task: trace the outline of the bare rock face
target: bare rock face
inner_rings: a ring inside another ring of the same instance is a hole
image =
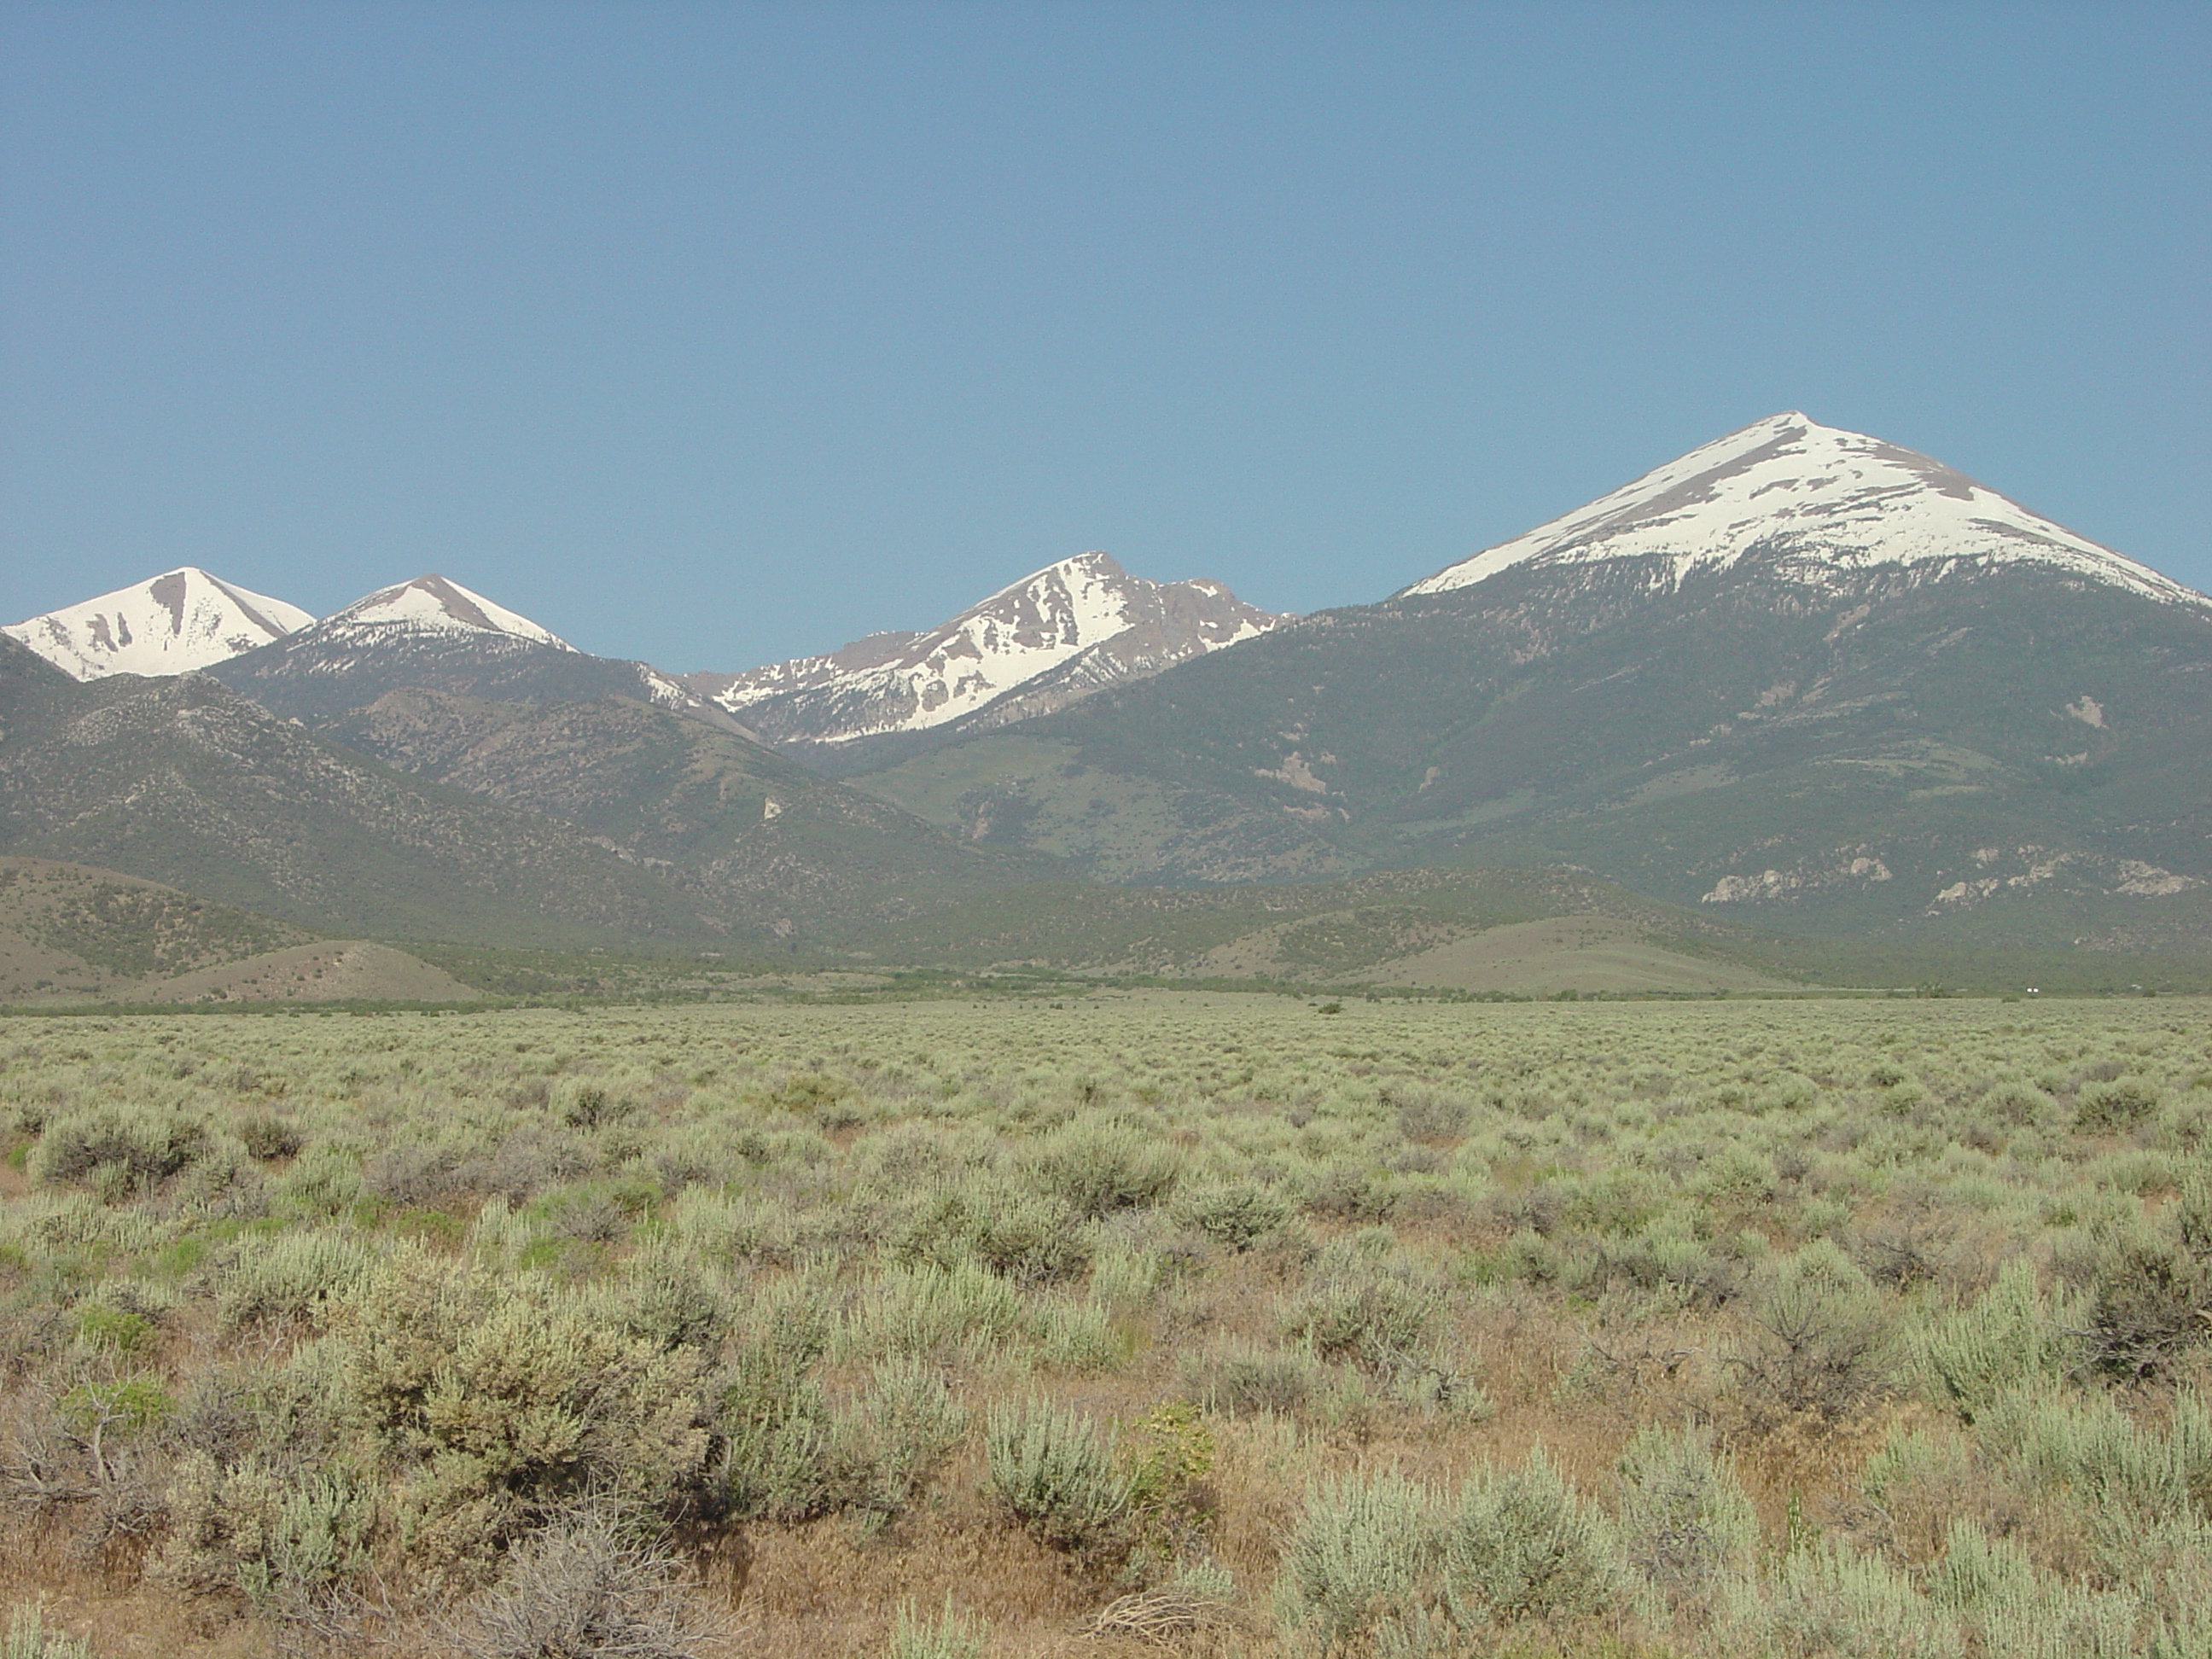
[[[769,742],[826,744],[953,725],[980,729],[1053,711],[1107,686],[1155,674],[1180,662],[1266,633],[1289,619],[1246,605],[1219,583],[1202,579],[1164,584],[1130,575],[1109,555],[1093,551],[1036,571],[932,631],[878,634],[832,652],[729,675],[704,673],[684,676],[685,682]]]

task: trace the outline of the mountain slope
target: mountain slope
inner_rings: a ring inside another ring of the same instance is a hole
[[[219,667],[221,679],[270,711],[401,770],[580,830],[592,842],[677,890],[714,925],[761,929],[776,939],[822,939],[1038,875],[1036,860],[963,844],[884,801],[830,782],[759,746],[728,714],[647,665],[592,657],[483,596],[434,575],[374,593],[295,636]]]
[[[1383,604],[1325,613],[1051,715],[902,761],[860,781],[962,834],[1059,853],[1115,879],[1244,880],[1322,876],[1390,865],[1569,860],[1658,897],[1796,928],[2181,950],[2212,942],[2212,604],[2106,550],[1998,529],[1997,497],[1948,473],[1924,477],[1927,514],[1879,493],[1815,540],[1802,490],[1756,477],[1758,525],[1731,500],[1700,530],[1681,516],[1736,486],[1707,455],[1641,507],[1568,516],[1583,529],[1523,539],[1523,554],[1463,583],[1447,572]],[[1794,417],[1735,451],[1769,455],[1808,441]],[[1948,544],[1929,528],[1950,505],[1971,506],[1972,520]],[[1905,466],[1875,441],[1838,434],[1886,466]],[[1875,531],[1902,526],[1893,550]]]
[[[1723,570],[1751,556],[1772,562],[1802,562],[1803,580],[1889,565],[1947,572],[2029,562],[2168,603],[2203,603],[2202,597],[2141,564],[2066,530],[1925,455],[1788,411],[1768,418],[1701,447],[1577,510],[1464,560],[1404,590],[1406,595],[1434,594],[1471,586],[1507,569],[1637,560],[1650,580],[1677,585],[1692,571]]]
[[[159,676],[197,671],[285,636],[314,622],[311,614],[283,602],[229,584],[196,567],[184,567],[164,573],[139,586],[118,590],[0,629],[76,678],[88,680],[118,672]]]
[[[836,744],[866,737],[927,731],[961,722],[977,730],[1051,711],[1109,685],[1155,674],[1175,664],[1266,633],[1284,619],[1245,605],[1218,583],[1203,580],[1163,584],[1131,575],[1104,552],[1091,552],[1033,572],[931,632],[879,634],[830,653],[729,675],[693,674],[684,679],[766,740],[778,744]]]
[[[93,865],[164,883],[327,933],[512,942],[586,942],[611,936],[702,939],[720,933],[722,924],[690,898],[592,843],[580,830],[397,774],[250,703],[202,674],[155,680],[120,675],[80,685],[11,640],[0,641],[0,851]]]
[[[516,701],[582,700],[607,696],[631,696],[732,731],[741,730],[729,716],[648,665],[589,656],[533,622],[442,576],[430,574],[377,591],[288,637],[211,669],[225,684],[278,714],[309,720],[365,706],[394,689],[434,689],[464,696],[493,696]]]
[[[828,780],[732,732],[623,696],[534,703],[413,689],[388,691],[368,706],[309,722],[319,732],[420,777],[579,828],[598,843],[688,893],[699,906],[733,927],[762,928],[775,938],[827,939],[1038,877],[1044,866],[1036,859],[958,842],[895,806]]]
[[[356,940],[315,939],[295,927],[110,870],[35,859],[0,858],[0,1000],[52,1004],[95,1000],[148,1003],[299,1001],[350,999],[455,1000],[480,995],[442,970],[387,946]]]
[[[213,904],[167,886],[108,871],[42,860],[0,857],[0,1000],[24,997],[103,997],[128,986],[214,967],[310,941],[300,928],[227,906]]]

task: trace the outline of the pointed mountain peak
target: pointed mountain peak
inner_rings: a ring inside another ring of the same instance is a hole
[[[566,650],[575,648],[542,626],[441,575],[431,574],[373,592],[336,612],[321,625],[325,632],[367,630],[441,634],[487,634],[514,637]]]
[[[1090,585],[1125,584],[1131,580],[1127,572],[1110,554],[1099,550],[1092,550],[1060,560],[1020,577],[963,611],[956,621],[987,612],[1002,603],[1046,586],[1079,589]]]
[[[1726,568],[1754,551],[1806,566],[1929,565],[1978,568],[2034,562],[2168,603],[2205,604],[2203,597],[2137,562],[2046,520],[1933,458],[1872,436],[1825,426],[1795,410],[1774,415],[1707,443],[1579,508],[1462,562],[1403,591],[1412,596],[1464,588],[1516,566],[1552,567],[1631,559],[1662,561],[1670,586],[1697,568]]]
[[[195,672],[293,634],[316,621],[311,612],[228,583],[197,566],[173,568],[147,580],[0,629],[82,681],[118,672],[159,676]]]
[[[1242,603],[1221,583],[1205,579],[1164,584],[1131,574],[1109,554],[1095,549],[1036,569],[927,632],[878,634],[827,654],[762,667],[735,676],[691,675],[688,684],[772,739],[833,744],[879,733],[924,730],[973,716],[1024,688],[1054,687],[1022,703],[1020,718],[1061,705],[1110,684],[1156,673],[1174,663],[1263,633],[1287,620]]]

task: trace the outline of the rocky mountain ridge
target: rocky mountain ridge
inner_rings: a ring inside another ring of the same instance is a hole
[[[1109,555],[1095,550],[1035,571],[930,631],[877,634],[834,651],[732,674],[691,674],[684,681],[773,744],[836,744],[866,737],[927,731],[960,723],[973,730],[1007,724],[1066,706],[1103,687],[1157,674],[1183,661],[1259,636],[1287,620],[1243,603],[1220,583],[1201,579],[1165,584],[1132,575]]]

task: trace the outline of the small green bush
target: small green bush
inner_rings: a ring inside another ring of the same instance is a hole
[[[842,1504],[882,1522],[894,1518],[909,1508],[929,1479],[957,1448],[967,1432],[969,1414],[953,1397],[942,1375],[916,1358],[885,1360],[873,1368],[869,1387],[848,1413],[836,1420],[831,1439],[831,1459]]]
[[[1241,1179],[1186,1188],[1177,1194],[1170,1209],[1176,1221],[1237,1251],[1244,1251],[1279,1228],[1289,1218],[1291,1206],[1275,1189],[1257,1182]]]
[[[202,1450],[184,1458],[168,1492],[170,1527],[155,1564],[158,1577],[191,1593],[240,1593],[258,1613],[286,1623],[313,1624],[324,1617],[366,1565],[374,1521],[374,1501],[351,1470],[336,1464],[302,1472],[289,1468],[290,1448],[275,1448],[227,1464]]]
[[[1110,1445],[1096,1424],[1077,1412],[1034,1401],[1023,1408],[994,1412],[986,1425],[986,1455],[993,1489],[1009,1513],[1035,1536],[1051,1547],[1076,1553],[1097,1553],[1110,1548],[1128,1515],[1133,1497],[1129,1476],[1117,1467]]]
[[[1349,1361],[1376,1372],[1398,1370],[1417,1363],[1425,1354],[1444,1306],[1439,1288],[1409,1263],[1370,1253],[1354,1242],[1352,1248],[1333,1247],[1308,1289],[1290,1301],[1282,1319],[1285,1334],[1308,1343],[1324,1359]]]
[[[655,1242],[636,1250],[624,1265],[621,1275],[605,1291],[602,1306],[608,1321],[626,1333],[669,1352],[686,1348],[708,1353],[718,1351],[731,1331],[731,1313],[725,1299],[690,1255]]]
[[[800,1321],[771,1326],[760,1340],[739,1346],[722,1387],[716,1425],[723,1447],[719,1476],[726,1507],[734,1516],[790,1522],[829,1513],[836,1504],[830,1466],[830,1413],[825,1392],[812,1373],[826,1336],[820,1329]]]
[[[377,1258],[369,1246],[352,1233],[333,1228],[295,1228],[276,1234],[248,1234],[235,1241],[216,1269],[217,1304],[222,1328],[231,1332],[258,1324],[279,1324],[294,1320],[321,1323],[332,1303],[353,1297],[374,1278]]]
[[[1035,1160],[1041,1181],[1080,1216],[1097,1219],[1119,1210],[1156,1206],[1173,1190],[1182,1174],[1182,1158],[1174,1147],[1163,1144],[1155,1132],[1133,1123],[1085,1114],[1048,1138]]]
[[[1340,1160],[1324,1168],[1310,1182],[1304,1199],[1304,1207],[1315,1215],[1345,1221],[1369,1224],[1385,1222],[1395,1212],[1401,1196],[1399,1186],[1389,1174],[1361,1161]]]
[[[1715,1452],[1709,1435],[1647,1426],[1632,1438],[1620,1460],[1620,1496],[1615,1527],[1618,1555],[1662,1608],[1705,1604],[1724,1586],[1753,1572],[1759,1535],[1757,1516],[1726,1460]]]
[[[2059,1370],[2066,1346],[2039,1295],[2033,1263],[2019,1257],[2002,1267],[1995,1282],[1971,1306],[1949,1314],[1939,1314],[1914,1333],[1910,1346],[1929,1393],[1970,1424],[2004,1390]]]
[[[909,1601],[901,1603],[890,1641],[884,1659],[981,1659],[988,1628],[981,1620],[958,1613],[948,1591],[941,1613],[933,1620],[919,1614]]]
[[[2139,1379],[2157,1375],[2212,1337],[2212,1252],[2200,1254],[2179,1240],[2132,1230],[2104,1241],[2094,1262],[2090,1313],[2085,1334],[2092,1365],[2112,1376]]]
[[[1401,1091],[1396,1094],[1396,1127],[1407,1140],[1435,1144],[1450,1143],[1464,1136],[1471,1115],[1471,1105],[1461,1097],[1427,1091]]]
[[[564,1079],[553,1086],[550,1103],[554,1115],[570,1127],[590,1129],[628,1117],[638,1109],[635,1098],[598,1080],[585,1079]]]
[[[1445,1529],[1443,1545],[1447,1601],[1455,1620],[1463,1629],[1479,1628],[1483,1623],[1590,1613],[1604,1604],[1614,1584],[1605,1531],[1540,1447],[1518,1469],[1504,1474],[1485,1471],[1470,1480],[1462,1503]]]
[[[1876,1557],[1832,1543],[1792,1552],[1781,1561],[1771,1600],[1747,1618],[1763,1644],[1759,1650],[1785,1659],[1964,1659],[1964,1643],[1955,1621],[1920,1595],[1908,1577]]]
[[[1297,1413],[1326,1389],[1328,1377],[1322,1364],[1308,1347],[1259,1347],[1237,1345],[1191,1361],[1185,1369],[1191,1385],[1203,1395],[1210,1409],[1235,1415],[1268,1413],[1288,1416]]]
[[[1888,1385],[1891,1312],[1864,1276],[1832,1241],[1823,1239],[1804,1248],[1768,1272],[1753,1297],[1747,1316],[1751,1339],[1746,1351],[1735,1358],[1758,1408],[1814,1413],[1832,1421],[1847,1415]]]
[[[2161,1098],[2156,1087],[2139,1079],[2127,1079],[2087,1085],[2078,1095],[2075,1121],[2076,1131],[2084,1133],[2113,1133],[2130,1128],[2147,1121],[2156,1110]]]
[[[890,1242],[893,1259],[951,1268],[965,1260],[978,1262],[1000,1276],[1023,1286],[1061,1283],[1080,1277],[1091,1266],[1089,1233],[1060,1202],[993,1174],[963,1182],[930,1195],[912,1207]]]
[[[264,1112],[253,1114],[240,1121],[235,1128],[239,1139],[252,1157],[265,1163],[295,1157],[305,1145],[305,1135],[295,1121],[276,1115]]]
[[[120,1198],[129,1189],[147,1190],[173,1176],[210,1152],[210,1139],[204,1122],[177,1112],[154,1109],[135,1110],[108,1105],[68,1114],[51,1121],[29,1158],[28,1172],[34,1180],[47,1184],[76,1183],[105,1190],[102,1195]]]
[[[497,1279],[469,1265],[403,1254],[341,1311],[351,1408],[394,1486],[394,1509],[412,1561],[431,1583],[478,1581],[507,1543],[585,1492],[648,1513],[674,1510],[703,1486],[711,1442],[701,1358],[688,1351],[668,1352],[594,1318],[589,1306],[525,1280]]]
[[[1344,1654],[1372,1638],[1406,1633],[1424,1623],[1424,1594],[1441,1551],[1434,1493],[1393,1474],[1326,1481],[1309,1492],[1303,1512],[1282,1551],[1275,1590],[1276,1617],[1286,1634],[1309,1636],[1324,1655]]]

